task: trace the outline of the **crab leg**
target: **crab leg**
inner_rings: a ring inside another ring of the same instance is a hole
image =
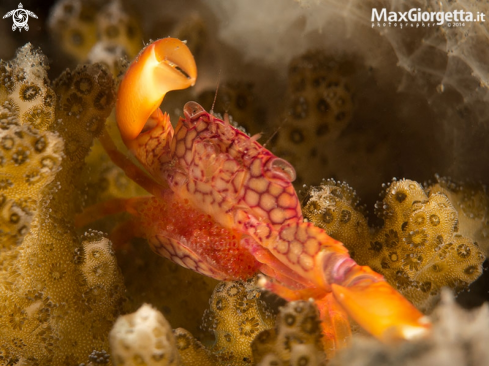
[[[329,358],[333,357],[335,351],[346,347],[351,337],[351,330],[347,312],[343,308],[337,301],[332,293],[325,293],[323,289],[316,288],[297,290],[292,290],[272,279],[263,276],[258,280],[258,285],[262,288],[272,292],[289,301],[294,301],[299,300],[310,299],[314,301],[320,313],[321,325],[323,336],[322,341]]]
[[[268,244],[268,250],[282,263],[288,266],[289,270],[298,274],[311,281],[318,287],[332,292],[335,300],[342,309],[372,335],[384,341],[389,341],[395,339],[409,339],[425,334],[430,326],[423,321],[423,315],[408,301],[387,283],[382,276],[365,266],[360,266],[350,258],[345,247],[340,243],[329,237],[323,230],[308,223],[298,223],[284,226],[277,237]]]
[[[131,249],[131,246],[129,244],[132,239],[137,238],[141,238],[145,237],[144,233],[140,230],[140,223],[138,219],[134,218],[131,218],[118,224],[112,231],[109,236],[110,241],[111,241],[113,246],[116,250],[121,249]]]
[[[326,294],[324,290],[317,288],[291,289],[286,283],[280,282],[273,278],[267,277],[263,275],[259,275],[258,286],[276,294],[288,301],[294,301],[306,299],[318,299],[324,297]]]
[[[345,272],[343,282],[331,285],[334,296],[343,309],[360,325],[370,333],[384,342],[389,342],[401,339],[414,339],[426,335],[430,325],[422,314],[379,275],[366,266],[360,266],[355,263],[350,269]]]
[[[75,220],[75,226],[79,228],[87,225],[93,222],[108,216],[120,213],[125,212],[136,214],[132,208],[131,202],[136,199],[130,198],[116,198],[110,200],[95,204],[86,208],[81,214],[76,215]]]
[[[118,150],[108,131],[105,128],[99,139],[102,145],[114,164],[121,168],[127,176],[147,191],[153,195],[160,196],[162,189],[169,187],[165,184],[160,184],[156,182],[151,178],[140,168],[136,165],[125,155]]]
[[[324,348],[329,358],[333,358],[336,351],[347,347],[352,336],[348,314],[336,300],[332,293],[330,293],[321,299],[315,301],[316,304],[320,313],[321,325],[323,336],[322,340]]]

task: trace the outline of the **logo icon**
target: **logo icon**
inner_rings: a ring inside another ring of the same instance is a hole
[[[19,33],[24,27],[27,32],[29,29],[29,27],[27,23],[28,21],[29,16],[31,16],[38,19],[37,15],[32,12],[28,10],[24,9],[22,3],[19,3],[18,8],[9,12],[3,16],[3,19],[12,16],[14,25],[13,23],[12,30],[14,31],[19,28]]]

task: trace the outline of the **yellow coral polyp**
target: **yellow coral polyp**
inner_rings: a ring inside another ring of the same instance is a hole
[[[284,364],[297,365],[324,365],[326,362],[325,354],[321,342],[321,328],[317,310],[315,306],[312,302],[302,301],[295,301],[287,304],[281,308],[277,318],[275,328],[263,331],[253,341],[252,346],[254,361],[262,365]]]
[[[444,285],[459,290],[465,288],[482,274],[482,266],[485,256],[474,239],[475,234],[466,228],[465,222],[459,221],[460,213],[453,205],[448,191],[438,186],[431,186],[424,189],[419,183],[409,180],[395,180],[388,186],[383,194],[384,199],[376,205],[377,214],[385,221],[383,227],[375,230],[369,230],[362,208],[350,187],[328,180],[319,187],[309,189],[303,215],[318,226],[323,228],[336,239],[342,241],[349,250],[351,255],[359,264],[366,265],[385,276],[386,280],[423,311],[431,310],[439,298],[440,290]],[[463,236],[464,232],[471,236]]]
[[[246,365],[255,363],[252,354],[251,343],[260,332],[273,327],[274,322],[265,305],[259,298],[261,294],[252,282],[234,281],[236,282],[221,282],[215,289],[210,301],[210,310],[206,316],[207,320],[206,325],[214,333],[215,341],[211,347],[206,348],[188,332],[183,329],[177,329],[175,333],[177,346],[183,365],[189,366],[198,365]]]
[[[339,61],[319,50],[307,52],[291,61],[289,65],[287,99],[287,110],[281,118],[277,120],[277,132],[272,143],[277,155],[283,157],[293,165],[297,171],[296,187],[306,184],[318,184],[325,175],[325,170],[328,160],[328,147],[333,148],[340,133],[349,125],[353,111],[353,102],[352,91],[349,85],[349,76]]]
[[[95,135],[101,130],[104,121],[111,111],[114,98],[113,82],[109,74],[97,65],[65,72],[52,85],[48,81],[44,56],[28,44],[18,51],[17,58],[10,62],[0,61],[0,101],[1,109],[0,150],[0,227],[2,231],[0,238],[0,313],[9,315],[0,317],[0,353],[3,364],[59,365],[87,363],[93,360],[108,360],[108,342],[107,335],[122,306],[124,286],[108,240],[99,234],[90,233],[81,239],[74,232],[74,214],[80,200],[80,185],[78,176]],[[68,101],[75,98],[79,102],[76,114]],[[96,258],[93,254],[96,250],[104,254]]]
[[[119,46],[123,49],[123,53],[132,58],[139,52],[141,44],[141,29],[134,16],[124,11],[120,1],[115,0],[103,3],[92,0],[83,1],[79,0],[64,0],[57,2],[51,13],[49,21],[49,29],[59,42],[62,49],[68,54],[80,61],[86,61],[89,54],[98,43],[111,47]],[[108,65],[110,69],[114,70],[114,65]],[[90,59],[97,58],[93,54]]]

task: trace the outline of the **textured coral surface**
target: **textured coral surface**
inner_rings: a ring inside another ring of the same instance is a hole
[[[465,221],[459,221],[459,214],[447,195],[438,185],[424,189],[420,184],[410,180],[396,180],[385,186],[385,190],[382,194],[383,200],[376,205],[378,215],[383,219],[383,227],[372,230],[368,227],[367,220],[354,190],[344,183],[328,180],[318,187],[314,187],[309,190],[304,209],[304,216],[316,225],[323,228],[333,237],[343,242],[350,251],[351,256],[360,264],[367,265],[385,276],[386,280],[396,288],[423,311],[430,311],[438,299],[442,287],[446,286],[459,290],[465,288],[481,275],[485,256],[473,236],[463,236],[470,233],[465,227]]]
[[[185,366],[210,365],[248,365],[253,364],[265,366],[298,365],[325,365],[325,355],[322,348],[320,324],[317,310],[313,302],[301,301],[291,302],[280,308],[274,325],[273,317],[262,301],[258,299],[260,294],[254,286],[253,281],[221,282],[215,289],[210,302],[210,310],[206,316],[205,326],[210,327],[214,335],[213,343],[206,347],[184,328],[178,328],[172,332],[170,326],[161,313],[147,305],[143,305],[137,312],[120,317],[115,324],[110,336],[115,365],[170,365],[179,364]]]
[[[275,328],[263,331],[255,339],[252,344],[253,354],[255,361],[260,365],[321,365],[325,364],[325,356],[321,341],[321,334],[317,310],[313,302],[299,301],[295,301],[287,304],[281,308],[277,317]]]
[[[212,345],[206,349],[189,333],[182,329],[176,329],[177,345],[184,365],[216,364],[221,365],[245,365],[254,363],[251,347],[251,343],[260,332],[273,327],[273,319],[260,297],[260,293],[251,280],[247,282],[237,281],[235,282],[221,282],[215,289],[210,301],[210,310],[206,315],[205,325],[212,330],[215,339]]]
[[[93,138],[100,130],[111,109],[114,98],[112,78],[97,65],[77,68],[74,72],[66,71],[50,86],[46,76],[44,57],[29,44],[20,49],[14,62],[0,64],[2,72],[1,101],[3,107],[2,124],[2,159],[4,163],[0,172],[2,185],[2,247],[0,253],[2,290],[0,294],[2,306],[0,319],[1,359],[5,364],[60,365],[88,362],[89,357],[109,361],[107,333],[121,308],[124,287],[110,242],[97,232],[89,232],[81,238],[75,233],[73,221],[76,209],[79,205],[77,171],[81,169]]]
[[[335,147],[334,143],[340,134],[348,125],[351,119],[353,110],[353,92],[347,78],[353,73],[353,62],[329,57],[321,50],[307,52],[289,63],[288,81],[287,110],[284,116],[278,121],[278,131],[273,140],[273,147],[278,155],[283,157],[298,169],[298,173],[295,183],[298,188],[305,183],[319,183],[325,176],[329,176],[328,167],[328,158]]]
[[[179,365],[179,360],[175,340],[170,325],[161,313],[151,307],[150,305],[144,304],[137,312],[119,317],[110,334],[111,349],[115,365],[133,365],[164,366]]]

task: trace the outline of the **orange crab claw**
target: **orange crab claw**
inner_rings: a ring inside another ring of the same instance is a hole
[[[116,118],[122,138],[126,143],[134,139],[140,134],[149,118],[159,106],[167,92],[186,88],[194,85],[197,75],[197,70],[194,58],[187,46],[182,41],[172,38],[165,38],[154,42],[144,48],[128,69],[125,76],[120,85],[116,105]]]
[[[413,339],[423,337],[429,333],[430,325],[423,315],[403,297],[384,281],[372,283],[370,279],[366,279],[364,284],[361,279],[356,284],[346,287],[332,283],[332,291],[336,300],[358,324],[370,333],[379,339],[385,342],[390,342],[402,339]]]

